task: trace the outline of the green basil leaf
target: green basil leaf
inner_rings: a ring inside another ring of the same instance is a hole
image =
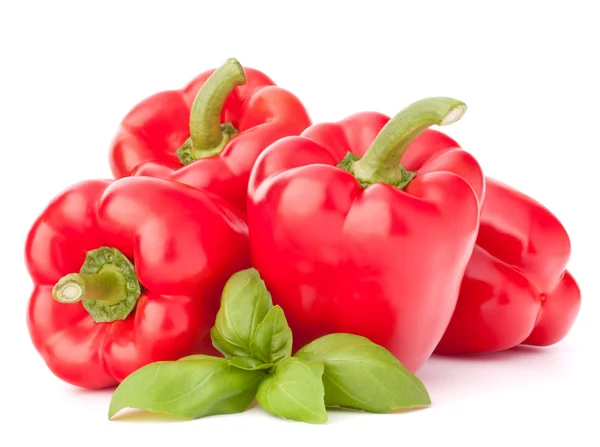
[[[254,371],[255,370],[263,370],[271,368],[274,365],[271,363],[264,363],[254,358],[250,357],[234,357],[229,359],[229,364],[237,368]]]
[[[272,373],[263,379],[259,386],[256,398],[259,403],[265,410],[274,415],[293,420],[312,423],[324,423],[328,420],[324,402],[324,391],[321,377],[323,373],[323,363],[291,357],[280,362]]]
[[[227,357],[237,356],[242,357],[251,356],[250,343],[258,325],[264,318],[272,307],[272,299],[264,283],[261,279],[257,270],[251,268],[235,273],[227,282],[223,290],[220,308],[217,314],[215,324],[210,332],[214,347]]]
[[[178,361],[158,362],[144,366],[127,377],[117,388],[112,397],[109,409],[109,419],[122,409],[129,407],[193,419],[216,414],[227,414],[243,412],[249,407],[255,397],[258,386],[265,373],[260,371],[248,371],[230,366],[227,359],[200,355],[186,357]]]
[[[276,363],[291,356],[292,348],[292,333],[284,314],[283,309],[279,306],[273,306],[258,326],[250,345],[250,349],[253,357],[257,358],[266,363]]]
[[[325,366],[323,378],[326,405],[357,409],[377,413],[386,413],[396,409],[430,405],[431,401],[428,393],[421,381],[401,364],[390,352],[366,338],[348,334],[333,334],[319,338],[299,350],[294,356],[305,359],[322,361]]]

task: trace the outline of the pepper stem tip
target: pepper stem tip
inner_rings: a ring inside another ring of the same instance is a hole
[[[462,103],[451,109],[445,116],[444,116],[438,126],[444,126],[452,124],[458,121],[464,115],[467,110],[466,104]]]
[[[75,303],[81,300],[84,293],[84,288],[77,274],[69,274],[62,278],[54,287],[52,291],[53,298],[62,303]]]

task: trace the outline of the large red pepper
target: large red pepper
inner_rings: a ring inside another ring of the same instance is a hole
[[[87,181],[69,188],[50,203],[34,224],[28,236],[26,247],[26,261],[34,286],[28,309],[28,327],[34,345],[55,375],[67,382],[84,388],[100,388],[114,385],[138,368],[150,362],[175,359],[197,352],[211,352],[209,333],[219,306],[220,291],[231,274],[250,265],[246,225],[236,209],[219,197],[178,183],[161,179],[139,177],[113,181]]]
[[[234,59],[230,59],[218,69],[202,73],[181,90],[163,91],[146,99],[132,109],[122,122],[110,152],[110,163],[115,178],[133,175],[145,175],[170,179],[213,192],[225,198],[240,209],[245,211],[247,186],[251,169],[258,155],[271,143],[285,136],[300,134],[311,122],[305,108],[295,95],[277,86],[264,74],[252,68],[244,68]]]
[[[502,350],[521,344],[544,346],[556,343],[565,337],[575,320],[580,307],[580,291],[577,284],[569,272],[565,270],[570,256],[570,242],[566,231],[558,219],[546,208],[531,198],[502,183],[488,178],[486,182],[486,193],[481,215],[481,225],[475,249],[466,271],[456,309],[452,319],[436,351],[447,354],[463,354]]]
[[[479,221],[479,197],[483,196],[484,180],[482,171],[474,158],[460,148],[450,149],[444,143],[448,138],[442,133],[424,130],[433,124],[450,124],[459,118],[466,108],[463,103],[447,98],[434,98],[417,102],[391,119],[379,113],[360,113],[338,123],[314,125],[298,137],[287,137],[273,144],[258,159],[250,178],[248,212],[252,260],[273,295],[273,300],[283,307],[293,332],[296,348],[327,333],[345,332],[365,336],[390,350],[412,371],[417,370],[433,352],[449,322],[456,304],[461,280],[475,242]]]

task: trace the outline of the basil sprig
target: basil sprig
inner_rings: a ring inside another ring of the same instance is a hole
[[[389,351],[365,338],[349,334],[333,334],[322,337],[305,346],[292,357],[292,333],[281,307],[273,306],[271,296],[256,269],[247,269],[234,274],[225,285],[215,323],[210,332],[213,344],[226,358],[194,355],[174,361],[157,362],[144,366],[127,377],[115,390],[109,407],[109,419],[125,408],[135,408],[193,419],[211,415],[238,413],[247,410],[254,399],[269,413],[288,419],[311,423],[323,423],[327,421],[326,407],[340,407],[384,414],[397,409],[431,405],[430,397],[420,380],[403,366]]]

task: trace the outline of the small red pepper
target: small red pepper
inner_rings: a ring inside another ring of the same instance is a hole
[[[110,165],[116,179],[132,175],[144,175],[170,179],[213,192],[227,199],[242,211],[246,210],[246,190],[251,169],[257,157],[268,145],[282,137],[299,134],[312,123],[300,100],[288,91],[277,86],[264,74],[252,68],[243,68],[236,59],[229,59],[220,68],[202,73],[181,90],[164,91],[147,98],[130,111],[121,124],[110,151]]]
[[[451,150],[445,143],[449,138],[438,132],[424,130],[429,126],[450,124],[461,117],[467,107],[463,103],[449,98],[433,98],[417,102],[391,119],[379,113],[359,113],[339,122],[312,126],[299,137],[284,138],[270,146],[258,159],[250,178],[248,212],[252,259],[276,302],[283,307],[294,334],[294,343],[297,348],[325,334],[342,332],[364,336],[388,349],[412,371],[417,370],[433,352],[449,322],[457,300],[462,277],[475,243],[479,221],[479,197],[483,196],[484,176],[476,160],[457,146]]]
[[[486,191],[481,216],[481,224],[476,246],[464,277],[458,302],[452,319],[436,351],[445,354],[463,354],[505,350],[520,344],[547,346],[558,342],[566,336],[573,324],[580,309],[581,297],[578,285],[566,268],[571,250],[569,237],[562,224],[548,209],[524,194],[496,180],[488,178],[486,182]]]
[[[218,309],[220,292],[230,274],[250,266],[246,224],[236,209],[220,198],[179,183],[160,179],[139,177],[113,181],[87,181],[71,187],[54,199],[38,218],[29,233],[26,246],[26,261],[34,286],[28,309],[28,328],[34,345],[54,374],[68,383],[87,388],[100,388],[114,385],[143,365],[160,360],[172,360],[197,352],[211,353],[209,332]]]

